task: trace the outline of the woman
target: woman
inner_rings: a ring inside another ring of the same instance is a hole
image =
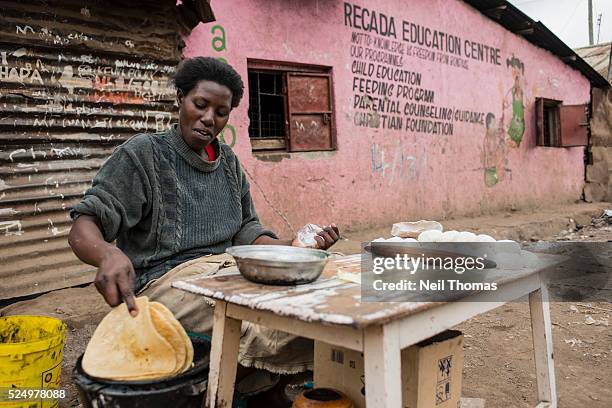
[[[512,94],[512,110],[513,114],[507,133],[518,148],[519,147],[523,137],[525,128],[522,79],[524,72],[524,64],[517,58],[513,55],[511,59],[507,59],[507,66],[511,67],[513,80],[514,80],[513,86],[510,91]]]
[[[221,254],[231,245],[258,244],[292,245],[292,240],[279,240],[274,233],[263,228],[254,209],[247,180],[235,155],[229,147],[218,142],[217,137],[228,121],[232,109],[237,107],[243,95],[243,84],[239,75],[232,67],[213,58],[200,57],[182,61],[174,77],[179,109],[179,123],[166,132],[137,135],[118,147],[102,167],[81,202],[74,207],[71,213],[75,221],[69,236],[70,245],[77,256],[83,261],[98,268],[94,285],[111,307],[125,301],[131,314],[136,316],[135,293],[148,296],[167,305],[188,331],[204,332],[211,330],[212,310],[201,297],[170,288],[170,281],[185,276],[186,271],[193,273],[194,268],[176,267],[188,261],[210,254]],[[326,249],[338,240],[339,230],[332,224],[316,236],[319,248]],[[243,351],[245,356],[265,357],[261,350],[261,334],[254,330],[251,341],[253,352]],[[258,367],[288,372],[302,369],[283,363],[277,365],[264,363]],[[256,361],[245,357],[247,365],[258,365]],[[294,339],[287,337],[287,345]],[[117,246],[109,244],[116,239]],[[221,262],[228,260],[221,255]]]

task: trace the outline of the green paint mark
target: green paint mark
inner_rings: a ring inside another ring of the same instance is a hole
[[[520,97],[517,96],[515,91],[513,89],[513,99],[512,106],[513,116],[511,120],[510,126],[508,130],[508,134],[512,140],[516,143],[517,147],[520,146],[525,130],[524,109],[522,97],[522,92]]]
[[[221,35],[218,35],[212,38],[212,46],[214,50],[219,52],[225,50],[226,50],[226,36],[224,28],[220,25],[216,25],[211,28],[211,32],[214,36],[216,31],[220,31]]]
[[[525,131],[524,107],[523,100],[523,85],[524,65],[521,60],[517,58],[513,55],[511,59],[507,59],[507,67],[511,67],[514,83],[511,89],[512,97],[512,113],[513,115],[507,132],[510,137],[515,143],[517,147],[519,147]]]
[[[226,144],[233,148],[235,144],[236,140],[236,132],[235,128],[231,125],[230,124],[226,124],[226,125],[222,130],[219,138],[221,142]],[[232,138],[231,143],[226,142],[225,135],[225,129],[229,129],[231,133]]]
[[[499,123],[492,112],[486,114],[486,132],[483,147],[483,156],[484,182],[487,187],[493,187],[501,181],[505,179],[506,173],[510,171],[508,167],[507,152],[507,143],[503,128],[503,119]]]
[[[222,25],[216,25],[211,28],[211,34],[214,35],[211,42],[211,46],[215,51],[219,52],[223,51],[227,49],[226,44],[226,34]],[[222,130],[220,134],[219,139],[222,143],[229,145],[230,147],[234,147],[236,140],[236,130],[231,124],[227,124]],[[226,128],[231,132],[231,141],[229,144],[226,140],[225,135]],[[217,59],[227,64],[229,62],[223,57],[217,57]]]
[[[485,177],[484,175],[485,185],[488,187],[492,187],[498,183],[499,179],[496,168],[494,167],[492,168],[486,168],[485,171]]]

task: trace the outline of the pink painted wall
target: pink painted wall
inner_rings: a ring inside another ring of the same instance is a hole
[[[289,231],[285,223],[263,196],[297,228],[308,222],[323,224],[335,222],[344,228],[356,228],[424,218],[436,219],[503,208],[533,206],[542,203],[574,201],[580,198],[583,185],[583,148],[544,148],[535,146],[534,103],[536,96],[562,100],[564,104],[588,103],[590,86],[587,79],[550,53],[507,31],[461,1],[448,0],[403,2],[399,0],[355,1],[350,3],[393,17],[398,41],[404,44],[403,69],[422,74],[421,87],[433,91],[435,106],[495,115],[497,123],[504,117],[503,128],[497,134],[509,147],[502,153],[511,172],[503,171],[505,178],[492,186],[485,185],[483,155],[486,128],[484,124],[449,121],[453,127],[452,135],[434,135],[402,129],[360,127],[354,124],[355,116],[367,111],[354,107],[353,78],[366,78],[352,73],[351,34],[369,32],[345,25],[343,1],[236,0],[231,2],[213,1],[217,22],[198,26],[186,40],[185,57],[205,55],[225,58],[247,80],[247,58],[314,64],[332,67],[333,73],[338,150],[334,152],[294,153],[277,162],[262,161],[252,153],[248,133],[248,88],[241,105],[231,113],[230,123],[236,128],[235,151],[258,186],[251,182],[251,189],[260,215],[265,224],[286,235]],[[464,48],[461,55],[445,53],[465,60],[468,69],[421,59],[404,53],[411,42],[402,40],[402,20],[461,37],[462,47],[466,39],[500,49],[499,65],[466,58]],[[521,84],[523,91],[525,131],[520,146],[513,145],[507,133],[512,116],[512,70],[505,62],[514,56],[525,64]],[[225,30],[225,48],[217,39],[215,51],[212,41],[222,33],[217,25]],[[402,99],[401,104],[414,101]],[[370,31],[371,39],[378,36]]]

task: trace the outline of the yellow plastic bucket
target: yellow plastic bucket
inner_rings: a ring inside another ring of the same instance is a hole
[[[49,317],[19,315],[15,316],[0,317],[0,407],[23,408],[50,408],[58,406],[58,399],[48,398],[54,394],[49,391],[55,389],[60,390],[60,378],[63,348],[66,336],[66,326],[61,320]],[[29,395],[36,395],[42,397],[25,400],[11,399],[24,395],[8,395],[8,389],[49,390],[45,392],[32,391]],[[63,397],[56,392],[55,396]]]

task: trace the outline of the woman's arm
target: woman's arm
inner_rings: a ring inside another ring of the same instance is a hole
[[[79,259],[88,264],[99,268],[94,281],[96,287],[110,306],[117,306],[124,300],[132,316],[136,316],[138,312],[132,287],[135,279],[135,272],[131,261],[120,249],[104,240],[102,229],[98,220],[95,216],[81,215],[74,223],[68,238],[69,243],[73,251]]]
[[[96,287],[107,303],[113,307],[125,301],[130,313],[137,315],[137,309],[132,288],[135,280],[134,268],[130,259],[119,249],[110,243],[139,223],[145,213],[150,210],[152,199],[152,190],[147,173],[139,155],[149,157],[153,154],[148,135],[141,135],[134,138],[117,148],[105,162],[94,178],[91,188],[87,190],[82,200],[72,208],[71,215],[80,214],[73,225],[69,237],[69,243],[79,259],[98,268],[95,280]]]

